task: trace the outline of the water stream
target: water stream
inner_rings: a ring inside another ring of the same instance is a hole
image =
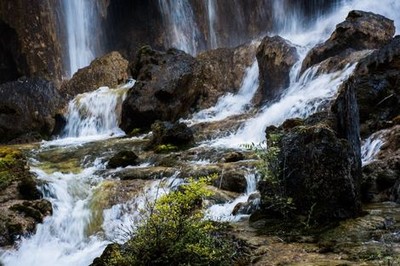
[[[43,223],[38,225],[36,233],[21,239],[16,249],[1,251],[1,261],[6,265],[61,265],[89,265],[95,257],[100,255],[108,243],[126,241],[126,227],[133,230],[142,217],[140,210],[149,202],[178,185],[182,180],[178,178],[178,173],[153,182],[148,182],[138,194],[125,202],[108,206],[101,210],[100,226],[92,227],[96,220],[92,206],[95,199],[95,191],[110,177],[106,169],[106,157],[113,152],[112,148],[116,142],[109,146],[104,144],[105,140],[123,135],[118,126],[120,107],[130,84],[114,89],[103,87],[93,92],[80,95],[69,104],[65,131],[59,139],[44,143],[30,153],[31,170],[42,182],[40,188],[45,198],[53,204],[53,215],[46,218]],[[335,95],[339,86],[352,72],[355,66],[347,66],[344,70],[329,74],[318,74],[317,67],[309,69],[300,77],[298,76],[301,60],[292,68],[290,85],[279,100],[258,110],[255,115],[227,137],[220,137],[204,143],[205,146],[232,147],[238,148],[241,144],[253,142],[258,143],[264,140],[264,130],[267,125],[278,124],[291,117],[306,117],[324,107]],[[350,9],[360,9],[373,11],[387,16],[400,23],[400,8],[400,1],[382,0],[378,2],[371,0],[363,1],[341,1],[334,13],[317,19],[315,26],[296,34],[285,20],[282,35],[296,45],[301,59],[313,45],[329,36],[337,23],[343,20]],[[158,0],[172,36],[170,40],[171,44],[193,54],[197,52],[197,27],[192,10],[187,1],[177,0],[166,1]],[[241,88],[236,95],[229,94],[221,97],[215,107],[195,113],[190,123],[208,122],[222,120],[232,115],[243,113],[249,109],[250,103],[258,84],[258,66],[255,62],[247,71]],[[88,64],[96,54],[91,49],[90,41],[92,37],[87,33],[88,23],[94,18],[82,10],[88,10],[88,1],[64,1],[67,12],[73,12],[75,4],[83,5],[80,11],[70,17],[68,29],[71,74],[79,68]],[[247,184],[247,191],[234,201],[223,204],[211,206],[207,211],[207,217],[217,220],[234,221],[241,217],[230,215],[238,202],[246,202],[250,194],[255,191],[256,175],[251,169],[246,176]],[[76,169],[65,170],[62,165],[67,159],[63,157],[55,167],[46,167],[47,163],[41,159],[41,155],[48,153],[54,157],[67,152],[77,159]],[[217,34],[214,28],[217,14],[212,0],[208,0],[207,5],[210,33],[211,46],[218,45]],[[372,147],[365,150],[365,164],[373,157],[380,143],[377,139],[366,140],[365,147]],[[95,154],[87,150],[89,141],[100,147]],[[200,161],[193,164],[208,164],[210,161]],[[81,46],[76,44],[78,40],[85,44]]]

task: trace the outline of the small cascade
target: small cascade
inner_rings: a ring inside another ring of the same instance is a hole
[[[184,51],[188,53],[193,55],[197,54],[198,50],[199,28],[195,20],[195,16],[193,10],[189,1],[183,0],[159,0],[159,6],[162,14],[163,20],[165,27],[169,33],[167,36],[167,40],[166,47],[173,47]]]
[[[63,4],[65,13],[65,21],[67,32],[66,36],[67,38],[69,66],[67,67],[69,75],[67,76],[72,76],[77,70],[90,64],[90,63],[94,58],[102,53],[102,48],[100,16],[97,11],[96,1],[82,0],[63,0]]]
[[[219,99],[216,105],[210,108],[202,110],[194,114],[191,120],[187,121],[190,124],[194,124],[204,122],[208,122],[219,121],[224,119],[230,116],[237,115],[243,113],[251,105],[251,101],[258,87],[259,70],[257,61],[255,61],[246,71],[241,87],[237,94],[228,93]]]
[[[374,161],[375,157],[379,153],[380,149],[384,143],[384,137],[383,137],[386,132],[386,130],[382,130],[377,132],[376,132],[362,142],[361,153],[362,165],[366,165]]]
[[[206,210],[205,217],[208,219],[216,221],[227,222],[239,221],[244,215],[232,215],[234,208],[240,203],[247,203],[250,195],[257,191],[256,190],[257,178],[254,173],[250,173],[245,176],[247,184],[245,193],[234,200],[223,204],[217,204],[213,205]],[[257,201],[249,204],[256,204],[259,202]]]
[[[209,34],[209,47],[210,49],[214,49],[218,48],[217,34],[215,29],[217,21],[216,20],[216,13],[215,0],[208,0],[206,1],[207,7],[208,27]]]
[[[26,239],[22,239],[17,250],[7,251],[1,256],[2,261],[7,265],[31,265],[50,266],[89,265],[95,257],[99,256],[108,243],[95,236],[87,236],[86,229],[91,219],[91,213],[88,206],[91,198],[91,190],[101,179],[96,175],[96,171],[105,167],[97,159],[93,165],[85,169],[80,174],[63,174],[59,172],[48,174],[38,168],[32,168],[32,170],[44,184],[41,188],[44,198],[50,201],[53,207],[53,215],[46,218],[42,224],[38,224],[36,233],[31,237]]]
[[[134,85],[134,81],[131,81],[126,84],[116,89],[111,89],[107,87],[101,87],[95,91],[78,95],[78,96],[69,103],[66,118],[67,122],[62,137],[64,138],[97,137],[106,136],[104,137],[124,135],[124,132],[118,127],[119,123],[118,119],[120,116],[122,102],[125,99],[127,90]]]

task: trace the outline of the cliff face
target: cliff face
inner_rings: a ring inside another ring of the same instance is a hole
[[[0,70],[0,83],[13,80],[21,76],[39,76],[53,80],[61,80],[62,72],[62,56],[60,44],[60,33],[57,26],[61,24],[60,1],[53,0],[35,1],[13,0],[0,0],[0,32],[2,37],[0,43],[0,57],[1,61]]]

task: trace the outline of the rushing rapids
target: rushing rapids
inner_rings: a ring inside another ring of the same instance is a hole
[[[179,172],[166,176],[162,180],[146,182],[141,188],[142,192],[124,202],[113,202],[110,206],[106,204],[95,210],[96,192],[114,172],[106,170],[106,160],[110,155],[111,146],[116,145],[126,146],[131,145],[140,151],[141,139],[136,138],[121,140],[116,138],[124,134],[119,128],[120,107],[126,92],[134,84],[129,84],[116,89],[102,87],[93,92],[80,95],[70,102],[66,116],[67,124],[61,137],[57,140],[42,143],[40,147],[30,152],[31,171],[42,181],[40,189],[44,197],[53,204],[53,215],[47,218],[43,224],[39,224],[35,235],[20,238],[16,249],[2,250],[1,260],[6,265],[89,265],[96,257],[100,256],[106,245],[112,242],[123,243],[126,239],[126,228],[131,231],[143,217],[140,210],[145,207],[146,202],[154,200],[183,182],[179,177]],[[238,149],[240,145],[252,142],[259,143],[263,141],[265,128],[269,125],[278,125],[286,119],[294,117],[306,117],[319,110],[337,94],[338,87],[352,74],[355,66],[350,64],[343,70],[328,74],[320,74],[316,65],[299,76],[301,61],[309,50],[317,43],[326,38],[336,24],[344,18],[346,13],[352,9],[371,10],[395,19],[396,23],[400,23],[399,14],[394,14],[392,10],[400,10],[400,3],[389,0],[387,5],[372,1],[336,1],[334,12],[318,17],[316,24],[303,27],[301,34],[294,34],[300,28],[293,25],[302,18],[297,14],[282,20],[284,10],[279,1],[274,1],[277,23],[276,32],[281,34],[295,44],[300,55],[300,59],[291,70],[290,85],[282,96],[275,102],[257,110],[250,104],[258,85],[258,66],[256,61],[248,68],[240,89],[236,95],[230,94],[222,96],[214,107],[194,113],[191,118],[184,121],[190,125],[220,121],[232,116],[247,112],[254,115],[228,136],[220,137],[204,142],[203,146],[216,146],[222,149],[232,147]],[[169,44],[195,55],[199,50],[196,42],[199,32],[188,2],[182,1],[163,1],[159,0],[164,19],[171,33]],[[241,217],[230,215],[237,203],[247,201],[249,196],[254,192],[257,178],[253,168],[249,168],[246,176],[247,186],[246,193],[227,203],[210,206],[206,211],[208,218],[227,221],[237,221]],[[221,45],[216,28],[219,14],[213,0],[204,1],[208,13],[209,37],[210,47],[215,48]],[[383,144],[375,135],[365,141],[363,152],[363,163],[369,163]],[[50,167],[42,158],[57,156],[64,153],[71,155],[79,154],[70,169],[66,169],[61,161]],[[88,63],[96,54],[86,48],[81,51],[69,51],[85,59],[84,63],[71,60],[71,73]],[[208,165],[213,163],[205,158],[188,162],[194,165]],[[93,150],[97,155],[92,154],[91,145],[102,146],[106,138],[114,144]],[[150,162],[145,162],[144,167],[151,167]],[[76,40],[88,38],[76,36]]]

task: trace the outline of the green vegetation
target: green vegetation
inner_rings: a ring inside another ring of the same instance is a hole
[[[0,147],[0,189],[4,189],[9,186],[12,182],[18,178],[20,172],[24,171],[25,164],[22,153],[18,150],[6,147]]]
[[[211,195],[211,191],[207,190],[206,185],[209,180],[208,178],[202,178],[198,180],[190,180],[187,184],[183,185],[177,190],[161,197],[152,205],[148,207],[147,212],[149,212],[147,219],[138,227],[132,237],[121,249],[121,251],[112,251],[113,255],[108,260],[106,265],[218,265],[232,265],[236,259],[240,256],[240,248],[236,242],[226,234],[226,225],[209,221],[204,219],[204,215],[201,209],[202,200],[206,197]]]
[[[174,145],[170,144],[161,144],[157,146],[156,146],[154,150],[155,153],[169,153],[171,152],[178,151],[178,147]]]
[[[254,145],[256,144],[245,145],[246,148],[254,151],[260,160],[260,162],[257,166],[257,169],[261,177],[262,182],[264,183],[262,191],[262,204],[264,209],[285,219],[290,218],[291,214],[295,208],[295,205],[292,198],[287,196],[284,182],[284,178],[282,174],[282,167],[279,158],[280,152],[279,143],[281,138],[281,134],[269,134],[267,141],[267,148],[264,148],[263,145]]]

